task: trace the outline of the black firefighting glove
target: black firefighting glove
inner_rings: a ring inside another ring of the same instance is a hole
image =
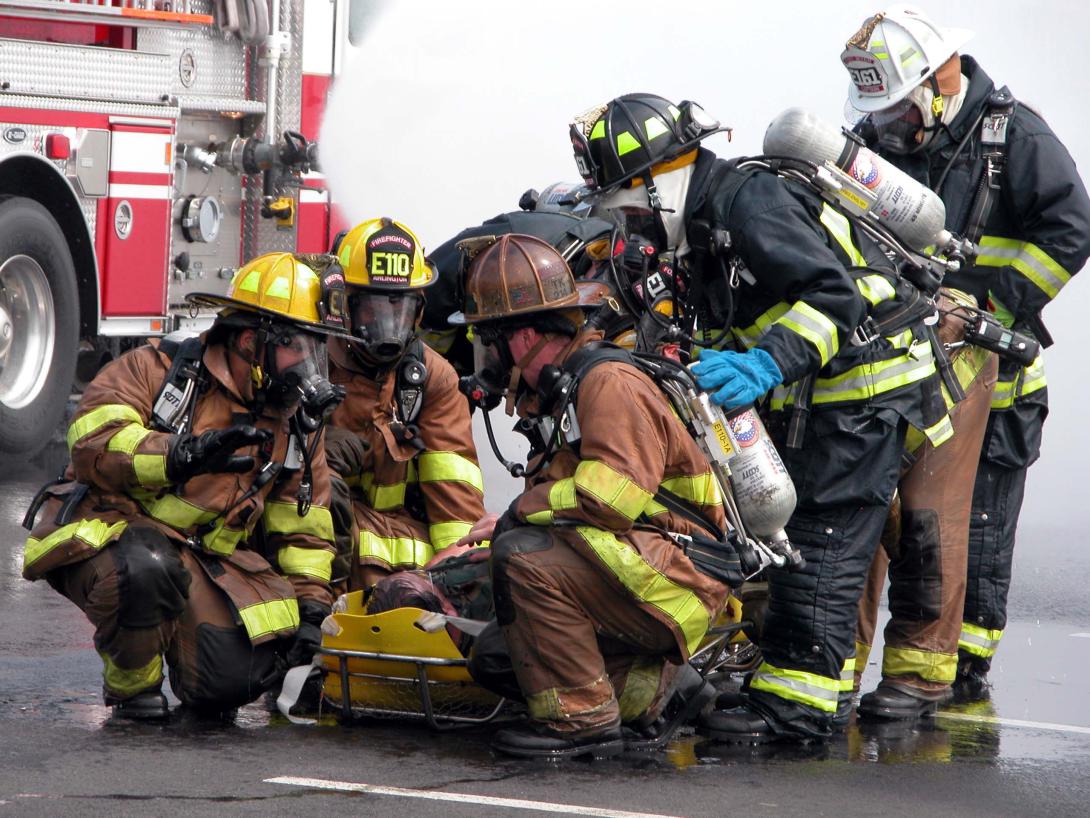
[[[289,667],[293,667],[310,664],[322,641],[321,623],[331,612],[331,607],[311,600],[307,600],[299,602],[300,616],[300,626],[289,644],[285,658]]]
[[[167,454],[166,471],[168,479],[175,483],[182,483],[197,475],[207,473],[246,473],[254,468],[255,460],[253,456],[234,454],[238,449],[267,441],[271,436],[270,432],[258,429],[251,425],[236,425],[226,429],[206,431],[197,437],[189,433],[176,436]]]

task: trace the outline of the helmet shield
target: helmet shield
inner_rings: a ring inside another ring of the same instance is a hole
[[[352,331],[369,358],[378,363],[394,362],[401,357],[416,334],[416,323],[423,307],[423,298],[418,294],[407,292],[356,291],[349,296]]]

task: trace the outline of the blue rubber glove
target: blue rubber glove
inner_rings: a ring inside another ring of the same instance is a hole
[[[703,389],[711,392],[711,401],[728,409],[752,404],[771,389],[783,382],[783,376],[774,359],[762,349],[754,347],[744,353],[710,350],[703,351],[697,364],[692,367],[692,371],[697,377],[697,383]]]

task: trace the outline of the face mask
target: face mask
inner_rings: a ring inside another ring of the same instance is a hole
[[[415,336],[415,325],[423,304],[423,298],[417,294],[399,293],[357,292],[350,296],[349,303],[353,335],[360,339],[363,349],[372,362],[381,364],[392,363],[400,359]]]
[[[474,365],[474,374],[477,384],[490,395],[496,398],[502,397],[506,390],[514,367],[514,363],[506,342],[498,332],[482,327],[475,327],[472,341]]]
[[[684,207],[694,166],[690,164],[672,171],[654,176],[654,184],[661,200],[662,209],[657,215],[652,211],[646,185],[639,185],[628,188],[620,188],[599,197],[595,203],[595,211],[611,211],[631,208],[633,212],[644,211],[653,217],[653,233],[641,233],[661,246],[662,250],[674,251],[679,256],[688,252],[684,220]]]
[[[318,336],[282,327],[273,327],[265,344],[265,369],[268,379],[266,391],[266,401],[271,405],[287,408],[297,405],[308,393],[326,392],[325,386],[329,383],[325,341]]]

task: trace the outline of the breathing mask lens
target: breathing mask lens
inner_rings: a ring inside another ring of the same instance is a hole
[[[352,294],[349,301],[353,334],[362,341],[362,346],[368,357],[379,363],[388,363],[398,360],[403,354],[415,335],[417,318],[422,307],[423,299],[419,294],[364,292]]]
[[[506,343],[496,331],[475,326],[473,340],[474,375],[478,385],[491,395],[502,396],[506,390],[514,363],[511,357]]]
[[[924,125],[923,114],[913,101],[906,99],[891,108],[871,114],[871,120],[879,137],[879,146],[895,153],[902,154],[912,153],[921,147],[920,135]]]
[[[324,338],[307,333],[282,328],[272,331],[266,345],[266,368],[271,382],[268,391],[268,398],[271,404],[287,407],[294,405],[302,399],[305,393],[328,383],[328,362]]]

